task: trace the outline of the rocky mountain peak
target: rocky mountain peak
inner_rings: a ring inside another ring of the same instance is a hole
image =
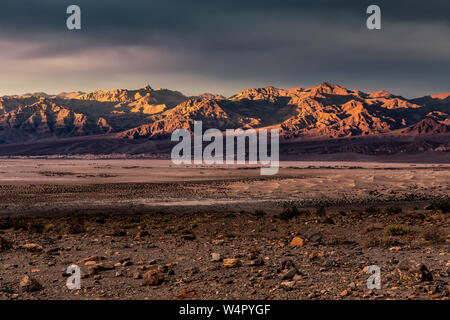
[[[327,82],[322,83],[322,84],[315,86],[308,90],[312,95],[321,95],[325,94],[332,95],[347,95],[351,93],[344,87]]]

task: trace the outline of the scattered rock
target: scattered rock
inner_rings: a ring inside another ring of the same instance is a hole
[[[349,291],[347,290],[343,290],[340,294],[341,297],[344,297],[348,295],[349,293]]]
[[[293,288],[294,288],[296,282],[294,281],[284,281],[280,284],[284,289],[291,290]]]
[[[324,253],[320,252],[311,252],[308,256],[309,260],[313,261],[324,257]]]
[[[39,252],[43,250],[43,247],[37,244],[33,243],[27,243],[22,246],[22,248],[27,250],[31,252]]]
[[[293,261],[289,259],[286,259],[281,262],[281,269],[279,270],[286,270],[292,268],[296,269],[296,267]]]
[[[82,264],[87,262],[90,261],[99,262],[106,259],[105,257],[97,255],[93,255],[95,256],[91,256],[83,259],[79,261],[78,260],[78,264]]]
[[[433,281],[433,276],[427,267],[423,264],[414,264],[408,261],[402,261],[397,265],[397,270],[401,280],[405,281],[409,283],[414,282],[422,282]]]
[[[252,266],[260,266],[264,265],[264,260],[259,258],[255,259],[254,259],[247,262],[247,265]]]
[[[151,259],[153,260],[149,261],[148,265],[149,263],[149,265],[153,265],[157,264],[160,260],[161,259]]]
[[[112,270],[114,269],[114,265],[110,264],[102,263],[91,267],[88,270],[88,274],[91,276],[97,275],[99,272],[108,270]]]
[[[304,239],[303,239],[299,237],[294,237],[291,242],[290,245],[294,247],[296,247],[303,246],[304,244]]]
[[[424,264],[420,264],[416,269],[416,275],[420,280],[421,282],[432,281],[433,281],[433,277],[431,272],[429,270]]]
[[[221,255],[217,253],[212,253],[211,256],[211,261],[214,262],[218,262],[222,261]]]
[[[165,277],[163,273],[160,272],[155,270],[150,270],[152,271],[147,271],[143,276],[143,281],[141,285],[146,286],[156,286],[160,285],[165,281]]]
[[[142,230],[138,232],[136,236],[136,239],[139,239],[150,235],[148,231]]]
[[[181,300],[192,299],[196,297],[196,291],[194,290],[187,289],[175,297],[175,300]]]
[[[133,265],[133,262],[129,260],[127,260],[123,262],[122,265],[124,267],[130,266]]]
[[[191,234],[186,234],[182,236],[182,238],[183,240],[192,241],[196,239],[195,235]]]
[[[302,280],[302,276],[298,274],[296,274],[295,276],[294,274],[293,280],[297,281],[301,281]]]
[[[55,230],[55,225],[51,223],[47,224],[46,224],[43,229],[43,233],[47,233],[51,232]]]
[[[318,233],[315,233],[310,236],[309,235],[308,241],[316,243],[320,243],[322,242],[323,234],[320,232],[316,232]]]
[[[292,279],[297,273],[297,270],[294,268],[292,268],[286,271],[281,275],[281,279],[284,280]]]
[[[33,292],[41,290],[43,288],[41,284],[35,279],[30,277],[31,276],[26,275],[20,282],[19,287],[23,292]]]
[[[223,264],[224,266],[229,268],[240,267],[242,264],[240,260],[238,259],[233,258],[231,259],[225,259],[223,260]]]
[[[55,247],[57,248],[52,248],[45,251],[46,254],[51,255],[60,255],[61,248]]]

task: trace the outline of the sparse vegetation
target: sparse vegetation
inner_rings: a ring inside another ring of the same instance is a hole
[[[402,243],[397,239],[393,237],[384,237],[386,238],[382,238],[379,245],[382,247],[387,248],[391,247],[396,246],[402,245]]]
[[[398,236],[403,235],[407,233],[405,229],[404,229],[402,225],[389,225],[385,230],[385,235],[388,236]]]

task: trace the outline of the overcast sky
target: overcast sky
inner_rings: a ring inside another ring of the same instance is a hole
[[[0,10],[0,95],[42,91],[53,93],[64,91],[141,87],[148,83],[155,88],[164,87],[181,91],[186,94],[209,92],[231,95],[243,89],[271,85],[284,88],[297,87],[308,87],[324,82],[330,82],[365,91],[384,89],[406,97],[419,97],[428,93],[450,92],[450,0],[401,0],[379,1],[352,0],[348,1],[324,0],[307,1],[291,0],[266,1],[262,0],[149,0],[2,0]],[[71,4],[80,5],[82,12],[82,31],[68,31],[66,27],[66,7]],[[366,28],[366,7],[371,4],[379,4],[382,12],[382,30],[371,31]]]

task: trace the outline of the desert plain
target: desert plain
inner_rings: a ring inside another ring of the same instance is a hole
[[[0,160],[0,299],[449,299],[450,164],[331,161],[281,161],[278,175],[261,177],[259,166],[177,166],[167,160],[125,159],[51,159],[43,158],[4,158]],[[81,267],[81,289],[68,290],[66,268],[73,264]],[[366,269],[373,264],[380,267],[381,289],[368,289]]]

